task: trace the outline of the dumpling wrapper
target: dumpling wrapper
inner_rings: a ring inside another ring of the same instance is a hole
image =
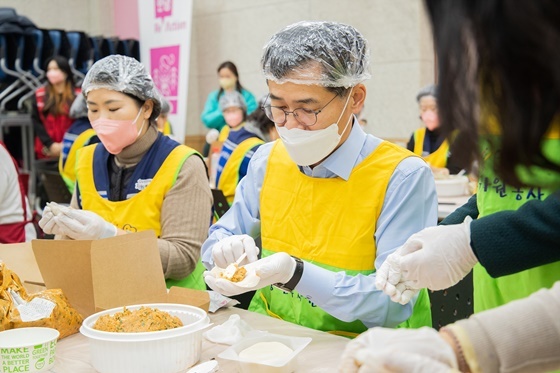
[[[276,341],[272,341],[270,342],[259,342],[241,351],[238,356],[240,360],[249,362],[262,363],[271,363],[289,356],[294,352],[293,350],[284,344]]]
[[[255,286],[260,282],[260,278],[254,270],[248,270],[244,279],[238,282],[231,282],[239,287],[246,288],[250,288]],[[226,280],[228,280],[220,275],[226,270],[226,269],[215,266],[211,271],[211,272],[216,278]]]

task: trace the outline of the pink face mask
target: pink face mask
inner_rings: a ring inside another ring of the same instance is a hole
[[[53,85],[63,82],[65,79],[65,74],[59,69],[53,69],[48,71],[47,71],[46,75],[49,82]]]
[[[91,124],[97,135],[109,153],[114,154],[118,154],[126,147],[134,143],[137,138],[142,131],[145,121],[144,119],[139,132],[136,127],[136,123],[143,109],[140,109],[137,116],[133,121],[127,120],[113,120],[104,118],[100,118],[92,122]]]
[[[425,124],[427,129],[431,131],[432,131],[439,127],[439,118],[437,113],[431,110],[427,110],[421,114],[421,118],[422,120]]]
[[[223,114],[226,124],[230,127],[234,128],[241,124],[243,120],[243,112],[240,110],[230,112],[226,113]]]

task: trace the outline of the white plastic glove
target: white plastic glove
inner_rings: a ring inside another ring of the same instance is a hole
[[[109,223],[95,213],[91,211],[75,209],[67,209],[61,214],[53,218],[61,233],[73,239],[80,240],[91,240],[112,237],[117,235],[117,227]]]
[[[472,218],[466,217],[463,223],[455,225],[439,226],[427,228],[411,236],[404,245],[391,254],[379,269],[376,279],[376,287],[391,296],[392,300],[404,304],[410,299],[408,290],[417,291],[423,288],[428,288],[432,290],[439,290],[448,288],[454,285],[467,275],[478,261],[470,245],[470,225]]]
[[[291,279],[295,271],[296,263],[294,259],[286,253],[280,252],[248,264],[244,266],[247,272],[254,271],[260,278],[259,282],[254,286],[248,287],[239,285],[239,283],[233,282],[222,278],[218,278],[210,271],[204,272],[204,279],[210,288],[226,296],[230,296],[239,294],[254,290],[257,290],[276,283],[286,283]]]
[[[439,373],[460,372],[446,364],[429,357],[423,356],[419,354],[409,353],[399,353],[397,352],[389,354],[385,353],[377,353],[374,351],[367,351],[363,350],[359,355],[358,360],[363,362],[359,369],[350,372],[369,373],[367,372],[376,373],[382,372],[401,373]]]
[[[212,258],[215,265],[221,268],[225,268],[230,264],[236,262],[239,257],[245,252],[248,256],[239,264],[242,265],[253,262],[258,261],[259,248],[256,247],[254,239],[248,235],[233,235],[218,241],[212,248]]]
[[[44,233],[48,234],[57,235],[62,235],[63,233],[56,223],[55,219],[55,215],[52,210],[51,206],[47,205],[43,210],[42,216],[38,224],[40,226]]]
[[[365,332],[347,344],[338,368],[340,372],[348,373],[357,372],[443,372],[447,372],[453,369],[457,369],[457,358],[452,348],[434,329],[426,327],[418,329],[392,329],[376,327]]]

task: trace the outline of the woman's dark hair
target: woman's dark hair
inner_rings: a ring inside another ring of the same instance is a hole
[[[240,82],[239,77],[238,71],[236,66],[233,62],[229,61],[224,61],[226,62],[221,63],[218,68],[217,70],[218,74],[223,68],[227,68],[228,69],[234,74],[237,79],[236,84],[236,90],[241,93],[243,88]],[[224,90],[221,86],[218,93],[218,98],[223,94]]]
[[[500,133],[499,143],[491,144],[493,150],[499,149],[494,167],[499,177],[508,184],[515,186],[526,184],[526,180],[521,181],[516,172],[516,167],[533,165],[560,172],[560,165],[550,160],[542,151],[542,139],[560,109],[560,3],[556,0],[524,1],[482,0],[426,0],[427,8],[432,23],[439,70],[439,113],[444,133],[448,136],[457,129],[463,140],[459,146],[452,150],[454,157],[459,157],[467,163],[480,156],[478,137],[487,128],[489,115],[496,117]]]
[[[45,91],[45,104],[42,111],[45,116],[49,114],[55,115],[66,115],[75,98],[75,85],[72,71],[67,58],[63,56],[53,56],[46,61],[45,67],[45,71],[47,71],[50,61],[55,61],[61,71],[66,74],[66,79],[64,89],[62,94],[55,92],[54,87],[49,83],[47,83]]]

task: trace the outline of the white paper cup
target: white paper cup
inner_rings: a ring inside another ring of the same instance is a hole
[[[57,340],[60,334],[56,329],[41,327],[29,327],[25,328],[18,328],[0,332],[0,372],[44,372],[54,366],[55,358],[55,352]]]

